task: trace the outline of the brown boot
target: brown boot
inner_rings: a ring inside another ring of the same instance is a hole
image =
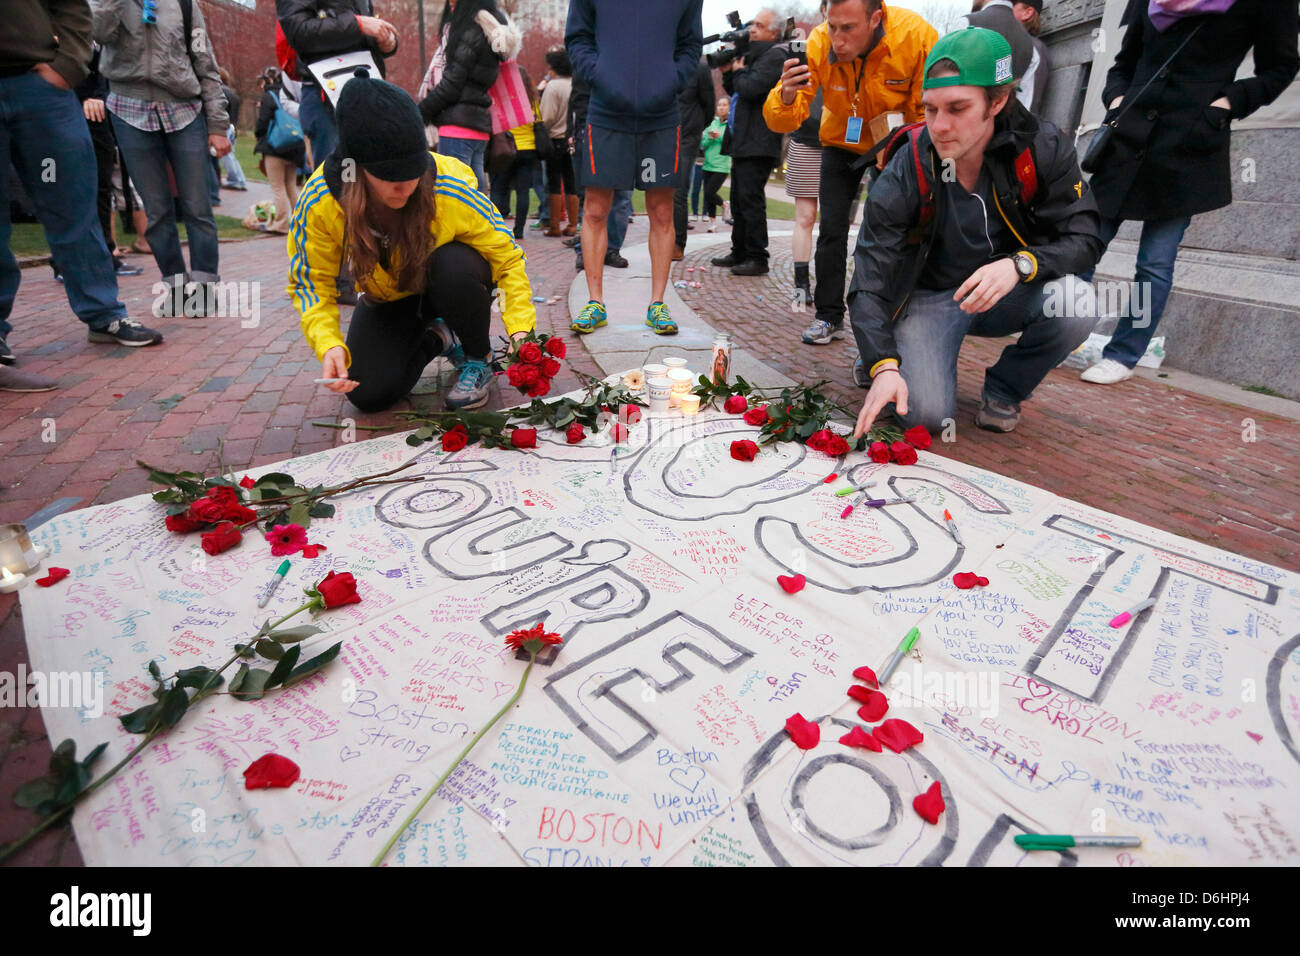
[[[568,236],[576,235],[579,221],[579,197],[575,194],[570,194],[566,196],[567,202],[567,211],[568,225],[563,231],[563,235]]]
[[[563,197],[558,194],[551,194],[549,198],[550,221],[543,235],[549,237],[557,237],[565,234],[561,229],[560,225],[564,216]]]

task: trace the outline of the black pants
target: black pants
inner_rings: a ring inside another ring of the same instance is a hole
[[[859,189],[865,168],[851,168],[861,157],[847,150],[827,146],[822,149],[819,200],[820,225],[815,252],[815,266],[816,286],[814,295],[816,318],[837,326],[842,325],[844,318],[845,273],[852,204]]]
[[[685,174],[683,183],[674,190],[674,224],[676,245],[684,249],[687,243],[688,209],[688,201],[691,184],[691,177]],[[699,134],[694,136],[683,135],[681,146],[680,164],[679,168],[688,172],[694,168],[695,158],[699,151]]]
[[[714,218],[717,210],[722,203],[718,192],[726,181],[728,173],[719,171],[702,172],[704,179],[704,203],[709,218]]]
[[[572,159],[568,150],[567,141],[559,139],[552,139],[552,155],[546,162],[548,194],[553,196],[560,195],[562,186],[565,195],[575,195],[574,173]]]
[[[347,397],[361,412],[380,412],[407,395],[419,380],[426,365],[441,353],[440,338],[429,330],[435,318],[442,318],[460,340],[468,357],[482,359],[490,353],[489,326],[493,285],[489,264],[473,247],[454,241],[438,248],[430,260],[425,293],[383,303],[361,295],[353,313],[346,340],[353,361],[348,376],[360,383]]]
[[[535,173],[536,155],[535,150],[524,150],[517,153],[516,158],[509,171],[501,175],[491,177],[490,190],[491,199],[504,218],[508,213],[511,189],[515,194],[514,236],[522,239],[527,221],[532,186]]]
[[[730,196],[732,216],[734,222],[732,234],[732,256],[738,261],[758,261],[766,264],[768,257],[768,245],[765,186],[774,166],[774,160],[766,157],[734,158],[732,163]]]

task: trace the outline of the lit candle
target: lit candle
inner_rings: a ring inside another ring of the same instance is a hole
[[[681,396],[680,402],[681,406],[681,411],[684,416],[693,416],[697,415],[700,405],[700,396],[692,393],[688,393]]]

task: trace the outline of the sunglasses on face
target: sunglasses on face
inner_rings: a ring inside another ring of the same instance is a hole
[[[148,25],[157,25],[157,0],[142,0],[142,10],[141,12],[142,22]]]

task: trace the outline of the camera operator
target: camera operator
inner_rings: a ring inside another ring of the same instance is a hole
[[[937,37],[936,31],[919,15],[901,7],[887,7],[879,0],[831,0],[826,21],[813,30],[807,42],[807,66],[792,58],[785,61],[780,84],[769,93],[762,113],[772,130],[793,133],[807,117],[817,89],[823,90],[823,113],[820,131],[822,149],[819,202],[821,222],[815,253],[815,318],[802,335],[803,343],[825,345],[843,336],[845,271],[851,207],[867,164],[862,158],[873,146],[870,121],[890,112],[901,113],[903,124],[923,120],[921,99],[924,62]]]
[[[724,89],[735,97],[731,144],[732,169],[731,206],[734,220],[731,254],[711,260],[715,266],[730,266],[733,275],[759,276],[768,273],[768,243],[765,186],[774,167],[780,158],[781,134],[770,129],[763,117],[763,104],[769,92],[779,81],[788,50],[777,42],[781,39],[783,22],[773,9],[759,10],[748,29],[749,42],[742,55],[721,66]]]

